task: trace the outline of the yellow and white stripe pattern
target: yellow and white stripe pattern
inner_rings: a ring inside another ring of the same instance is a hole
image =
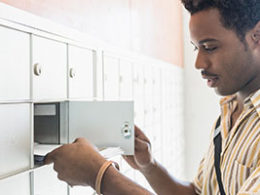
[[[223,185],[227,195],[260,195],[260,90],[259,90],[244,100],[244,107],[243,111],[232,128],[231,127],[231,115],[237,106],[237,100],[235,95],[223,98],[220,102],[221,108],[221,124],[222,146],[221,160],[220,165]],[[198,173],[193,182],[197,194],[208,195],[215,195],[220,194],[219,191],[214,165],[214,145],[213,140],[215,124],[211,134],[211,143],[208,151],[202,160],[199,167]]]

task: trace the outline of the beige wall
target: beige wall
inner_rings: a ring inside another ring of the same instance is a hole
[[[26,0],[0,0],[0,1],[10,5],[30,12],[37,15],[45,17],[59,23],[61,23],[87,33],[111,44],[128,49],[172,63],[182,65],[183,58],[182,24],[181,4],[179,0],[146,0],[75,0],[71,1],[59,0],[44,0],[40,1]]]

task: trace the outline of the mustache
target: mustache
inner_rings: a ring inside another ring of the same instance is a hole
[[[205,70],[202,70],[201,73],[202,76],[217,76],[217,75],[209,72]]]

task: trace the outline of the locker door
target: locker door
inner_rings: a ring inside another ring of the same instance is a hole
[[[0,104],[0,112],[1,128],[0,130],[1,134],[0,139],[0,177],[7,175],[12,174],[26,170],[30,168],[31,139],[31,104],[22,103],[20,104]]]
[[[65,99],[67,96],[67,57],[66,44],[35,36],[33,36],[33,97],[36,100]]]
[[[161,72],[160,68],[156,67],[154,67],[153,70],[153,82],[152,80],[153,86],[152,92],[153,94],[153,104],[152,102],[153,110],[153,122],[156,123],[161,123],[161,117],[160,119],[161,111],[161,99],[162,95],[161,84]]]
[[[93,55],[93,51],[91,50],[86,49],[73,46],[69,45],[68,51],[69,63],[69,68],[68,72],[69,80],[69,98],[78,98],[93,99],[93,68],[94,62]]]
[[[18,195],[16,194],[23,195],[29,195],[30,193],[30,178],[29,173],[25,173],[23,174],[22,174],[14,176],[1,180],[0,181],[0,188],[1,194],[6,195]]]
[[[44,166],[34,170],[33,176],[34,180],[34,195],[66,195],[68,194],[67,190],[68,192],[67,184],[57,178],[57,174],[53,169],[53,165],[47,165],[49,166]]]
[[[30,78],[29,74],[30,70],[30,38],[28,34],[13,30],[2,27],[0,27],[0,71],[0,101],[9,100],[26,100],[30,98]]]
[[[124,60],[120,60],[120,79],[119,77],[120,83],[120,100],[133,100],[133,90],[132,67],[132,63],[128,61]]]
[[[96,145],[100,148],[109,147],[121,147],[125,154],[134,154],[134,135],[133,112],[133,102],[96,102],[76,101],[74,102],[69,102],[69,138],[70,142],[74,141],[77,137],[84,137]]]
[[[103,59],[104,73],[104,99],[107,100],[118,100],[119,98],[119,59],[114,57],[106,56],[105,55]]]
[[[153,105],[152,107],[153,99],[153,95],[152,88],[153,90],[152,77],[152,68],[154,67],[150,64],[146,64],[144,67],[144,126],[146,127],[151,125],[152,121],[152,111]]]
[[[134,119],[136,125],[142,129],[143,129],[144,125],[144,81],[143,70],[143,66],[140,64],[134,64],[133,81],[133,89],[134,107],[134,114],[135,118]]]

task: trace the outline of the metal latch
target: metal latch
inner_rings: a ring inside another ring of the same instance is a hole
[[[122,135],[125,136],[123,137],[127,139],[131,137],[132,135],[131,127],[130,126],[128,122],[126,122],[123,124],[122,131]]]

